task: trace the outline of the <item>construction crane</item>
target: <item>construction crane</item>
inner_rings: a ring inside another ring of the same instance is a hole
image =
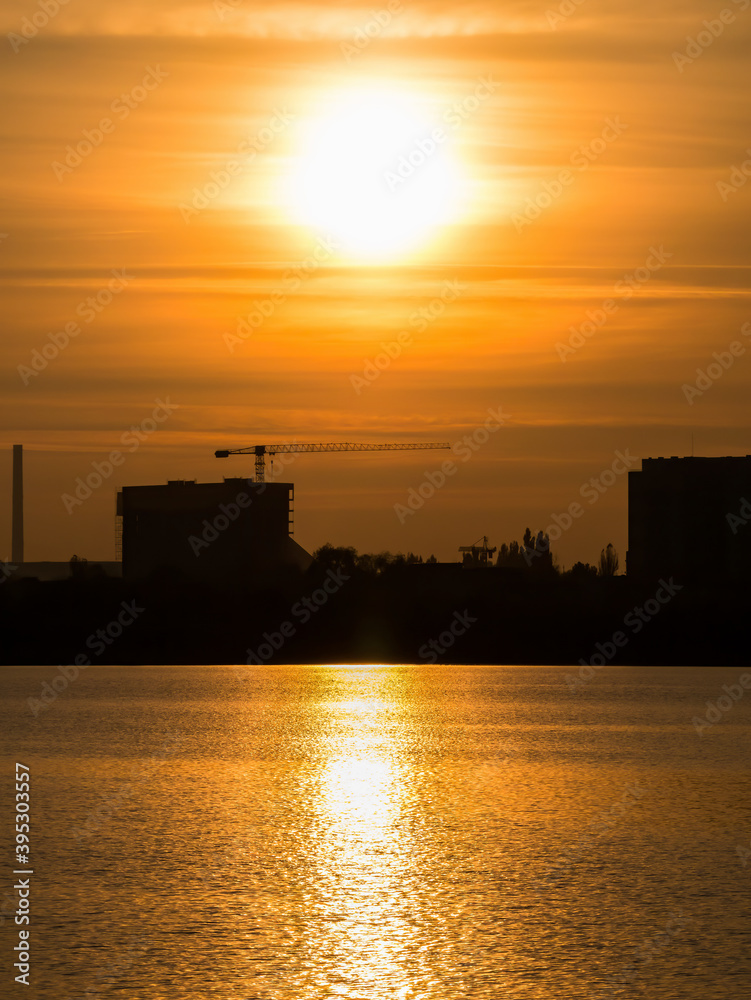
[[[475,565],[484,566],[492,565],[492,556],[497,551],[497,547],[489,547],[487,535],[481,538],[471,546],[460,546],[459,551],[465,554],[465,561]],[[466,554],[470,555],[468,559]]]
[[[329,452],[400,451],[424,449],[451,449],[450,443],[402,443],[380,444],[345,443],[293,443],[258,445],[232,450],[217,450],[214,456],[218,458],[225,458],[231,455],[255,455],[255,477],[257,482],[261,483],[265,481],[265,459],[268,454],[272,460],[275,454],[318,452]]]

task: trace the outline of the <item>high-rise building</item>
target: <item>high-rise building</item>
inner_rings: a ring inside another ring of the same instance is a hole
[[[673,575],[678,583],[747,578],[751,567],[751,471],[751,456],[714,458],[698,457],[644,458],[641,471],[629,471],[628,490],[628,542],[627,571],[629,576],[648,578]]]
[[[161,570],[177,571],[188,578],[218,583],[229,583],[265,579],[272,580],[290,569],[306,569],[312,558],[292,539],[294,487],[286,483],[257,483],[241,478],[231,478],[219,483],[200,484],[194,481],[170,481],[166,485],[123,487],[117,498],[117,513],[120,524],[123,575],[128,578],[142,578]]]

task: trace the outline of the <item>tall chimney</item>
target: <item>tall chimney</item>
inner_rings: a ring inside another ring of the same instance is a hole
[[[11,562],[16,565],[22,564],[24,560],[23,497],[23,445],[13,445],[13,486],[12,509],[12,551]]]

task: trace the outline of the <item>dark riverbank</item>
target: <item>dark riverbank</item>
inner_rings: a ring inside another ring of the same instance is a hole
[[[573,579],[568,575],[537,576],[511,570],[432,566],[393,567],[375,575],[345,566],[315,564],[306,574],[277,581],[272,588],[262,582],[242,581],[223,588],[207,587],[169,576],[138,582],[93,577],[48,583],[9,579],[0,589],[0,618],[3,640],[0,656],[4,664],[121,664],[375,662],[570,664],[677,665],[746,665],[748,661],[748,591],[733,587],[703,587],[673,579],[634,582],[626,577]]]

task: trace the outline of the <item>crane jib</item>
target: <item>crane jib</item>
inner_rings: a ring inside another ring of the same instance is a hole
[[[440,443],[430,442],[374,444],[362,443],[301,443],[293,442],[274,445],[259,445],[236,449],[217,450],[214,456],[218,458],[226,458],[232,455],[255,455],[256,481],[261,482],[265,481],[265,455],[292,453],[364,451],[397,451],[431,449],[450,449],[451,445],[445,442]]]

